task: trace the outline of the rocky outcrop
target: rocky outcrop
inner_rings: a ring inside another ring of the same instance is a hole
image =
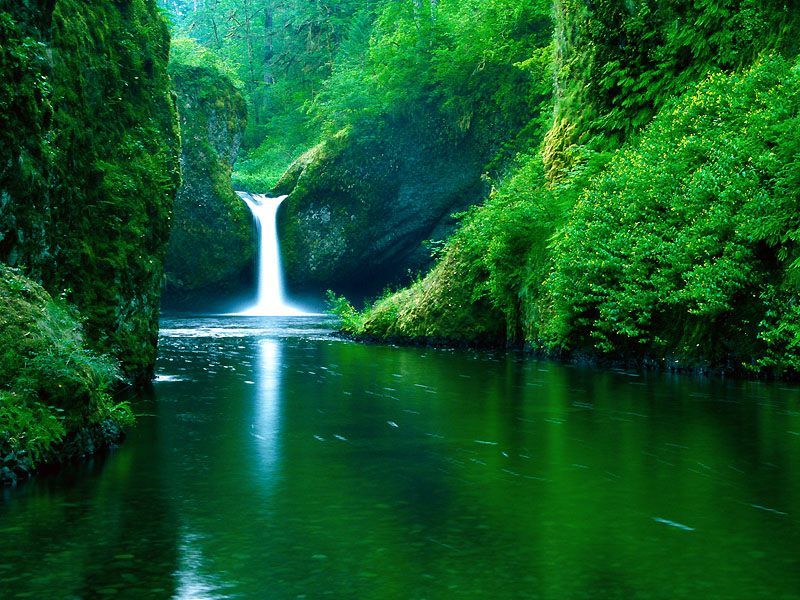
[[[231,172],[238,153],[247,118],[246,100],[228,77],[212,66],[196,66],[173,61],[170,66],[180,117],[182,144],[181,159],[183,182],[176,198],[173,222],[166,263],[166,303],[183,303],[209,294],[230,292],[241,285],[241,280],[251,271],[256,245],[251,217],[247,208],[231,187]]]
[[[422,244],[427,240],[435,242],[445,239],[456,225],[452,215],[481,200],[486,194],[481,178],[484,163],[481,156],[468,141],[458,146],[443,143],[430,131],[385,127],[385,131],[369,134],[346,130],[315,147],[298,160],[278,184],[276,193],[291,194],[279,213],[282,257],[289,287],[301,290],[322,290],[329,289],[374,293],[386,285],[409,280],[409,275],[429,267],[432,250]]]
[[[131,412],[127,403],[116,403],[110,393],[118,377],[117,363],[108,357],[96,354],[87,347],[79,317],[71,307],[47,293],[42,287],[19,272],[0,264],[0,486],[27,476],[44,464],[78,458],[119,441],[122,435],[121,427],[131,423]]]
[[[608,2],[587,2],[583,0],[555,0],[554,5],[555,94],[554,121],[543,145],[545,167],[551,180],[559,180],[592,152],[604,152],[617,149],[635,132],[647,125],[662,106],[716,69],[728,71],[747,66],[758,57],[777,51],[790,56],[800,51],[800,43],[796,34],[800,21],[800,13],[783,0],[737,0],[701,3],[684,0],[666,3]]]
[[[151,375],[156,353],[160,291],[172,203],[179,183],[179,134],[167,69],[170,37],[154,0],[118,0],[114,2],[85,2],[81,0],[0,0],[0,243],[0,261],[19,266],[54,295],[61,295],[78,307],[85,320],[85,331],[90,346],[119,358],[129,379],[145,380]]]

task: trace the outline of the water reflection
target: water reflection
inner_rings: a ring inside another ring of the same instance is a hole
[[[259,477],[265,482],[275,479],[279,458],[279,444],[281,413],[281,381],[282,371],[280,342],[274,339],[266,338],[257,341],[257,365],[254,374],[257,393],[255,400],[256,415],[252,433],[260,460],[259,465],[260,469]]]
[[[197,600],[224,597],[222,582],[210,570],[202,551],[203,544],[200,536],[187,530],[183,530],[179,547],[179,563],[176,575],[177,581],[177,588],[173,597],[179,600]]]
[[[356,345],[329,337],[319,322],[208,320],[166,322],[155,402],[146,401],[139,412],[148,413],[123,449],[101,467],[74,475],[72,484],[45,478],[12,494],[0,507],[0,536],[18,541],[0,546],[0,596],[65,589],[77,597],[94,597],[101,588],[123,597],[279,598],[312,597],[372,598],[797,597],[800,586],[800,391],[792,386],[695,380],[565,367],[505,354]]]

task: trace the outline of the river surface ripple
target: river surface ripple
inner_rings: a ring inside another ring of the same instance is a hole
[[[318,318],[164,318],[156,383],[134,402],[140,421],[120,450],[3,492],[0,501],[0,598],[742,598],[800,598],[800,388],[777,383],[733,382],[592,369],[541,362],[510,353],[358,345],[332,336],[332,321]]]

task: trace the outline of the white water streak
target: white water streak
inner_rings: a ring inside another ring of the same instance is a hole
[[[250,209],[256,222],[259,237],[257,303],[239,314],[245,316],[300,316],[308,314],[288,302],[284,286],[277,227],[277,214],[280,206],[287,196],[272,198],[262,195],[237,192]]]

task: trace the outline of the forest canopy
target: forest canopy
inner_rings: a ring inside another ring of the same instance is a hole
[[[271,188],[294,160],[326,137],[349,127],[364,131],[391,121],[437,118],[440,135],[457,140],[477,128],[488,143],[498,146],[534,116],[539,117],[542,105],[551,94],[550,43],[552,24],[550,3],[538,0],[439,2],[370,0],[362,1],[264,2],[222,0],[199,3],[169,2],[177,37],[195,40],[196,57],[224,65],[242,84],[250,105],[250,123],[245,145],[247,156],[237,164],[236,182],[260,192]],[[187,42],[177,41],[178,52],[186,53]]]

